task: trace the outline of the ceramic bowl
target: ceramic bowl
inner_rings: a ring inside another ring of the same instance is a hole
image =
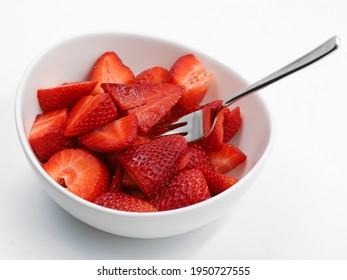
[[[214,81],[204,101],[227,98],[229,94],[234,92],[246,85],[245,81],[236,73],[227,66],[200,52],[185,46],[159,39],[144,36],[114,33],[96,33],[77,36],[66,39],[48,47],[37,56],[25,71],[19,85],[16,98],[15,115],[18,135],[26,156],[32,167],[34,174],[40,178],[42,187],[56,203],[72,215],[91,226],[110,233],[123,236],[139,238],[156,238],[177,235],[194,230],[214,220],[227,211],[247,192],[261,171],[271,148],[273,140],[273,126],[269,111],[261,97],[255,94],[245,98],[237,103],[241,109],[243,120],[242,128],[232,140],[248,157],[246,161],[229,174],[240,179],[238,183],[226,191],[212,198],[198,204],[180,209],[155,213],[134,213],[118,211],[102,207],[84,200],[71,193],[51,179],[42,168],[40,163],[35,156],[28,142],[28,135],[36,115],[41,112],[36,95],[37,88],[52,87],[65,82],[79,81],[88,79],[89,72],[96,59],[103,53],[107,51],[115,51],[127,66],[131,68],[135,75],[147,68],[157,65],[169,68],[178,57],[188,53],[193,53],[203,62],[208,71],[214,73]]]

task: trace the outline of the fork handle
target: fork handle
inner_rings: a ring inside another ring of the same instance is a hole
[[[229,106],[236,101],[247,95],[267,86],[307,66],[317,61],[330,53],[338,48],[340,42],[339,37],[335,36],[330,39],[305,55],[301,57],[284,67],[245,88],[235,93],[228,99],[223,102],[223,107]]]

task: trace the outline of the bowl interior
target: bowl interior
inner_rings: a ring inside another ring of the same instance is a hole
[[[98,33],[71,38],[50,47],[41,52],[26,70],[18,87],[16,103],[16,118],[18,135],[30,162],[43,177],[56,191],[64,193],[72,199],[71,194],[51,180],[41,167],[30,147],[27,138],[36,115],[41,112],[37,101],[36,92],[38,88],[52,87],[65,82],[71,82],[87,80],[92,66],[98,57],[106,51],[115,51],[127,66],[131,68],[135,75],[148,68],[159,65],[169,69],[177,58],[188,53],[193,53],[203,62],[209,72],[214,73],[214,81],[204,101],[205,102],[217,99],[225,99],[232,93],[246,85],[245,81],[229,68],[223,64],[201,53],[183,46],[169,42],[142,36],[111,33]],[[272,133],[272,125],[269,113],[261,98],[256,94],[239,101],[235,104],[240,106],[243,117],[243,125],[237,135],[232,139],[232,143],[236,145],[245,152],[248,158],[244,164],[233,170],[230,174],[240,179],[244,177],[257,165],[262,161],[270,146]],[[223,196],[230,195],[226,192]]]

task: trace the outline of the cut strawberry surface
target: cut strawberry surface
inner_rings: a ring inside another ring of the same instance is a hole
[[[35,154],[40,161],[43,162],[47,161],[53,154],[59,150],[66,148],[71,148],[75,146],[75,139],[69,137],[65,137],[63,133],[65,125],[68,115],[68,109],[59,109],[57,110],[51,111],[38,115],[35,120],[29,135],[29,142]]]
[[[239,181],[236,178],[223,174],[213,171],[214,170],[201,169],[202,172],[209,188],[209,189],[211,196],[214,196],[228,189],[236,183]]]
[[[159,190],[173,174],[176,170],[176,167],[187,147],[187,143],[183,136],[173,135],[172,136],[162,137],[145,144],[133,146],[121,152],[117,155],[119,161],[127,172],[131,175],[144,193],[149,198],[153,198]]]
[[[138,117],[139,128],[140,132],[144,134],[146,133],[166,115],[177,102],[183,94],[183,89],[179,86],[167,83],[149,84],[138,84],[126,85],[112,84],[103,84],[102,87],[105,91],[109,92],[111,96],[117,105],[128,114],[134,114]]]
[[[212,73],[207,73],[203,64],[192,54],[187,54],[177,59],[171,68],[169,72],[169,82],[180,85],[186,90],[179,102],[180,105],[196,105],[200,103],[203,99],[212,81],[213,77]]]
[[[109,192],[115,192],[122,191],[122,185],[123,169],[121,165],[119,164],[118,163],[115,169],[114,173],[111,179],[111,182],[108,189]]]
[[[51,88],[39,89],[37,91],[37,95],[39,104],[43,111],[48,111],[65,108],[71,109],[74,104],[83,96],[90,94],[95,87],[97,83],[96,81],[85,81],[87,82],[66,83],[56,87]]]
[[[241,126],[242,122],[242,118],[239,105],[233,109],[231,110],[230,111],[228,107],[224,112],[224,120],[223,124],[224,132],[223,141],[225,142],[229,142],[234,135],[238,132]]]
[[[152,201],[153,205],[160,211],[171,210],[180,208],[192,205],[210,198],[210,193],[205,179],[202,172],[198,169],[188,169],[182,171],[175,175],[168,185],[164,187]]]
[[[127,116],[117,119],[106,125],[89,133],[83,135],[79,137],[79,141],[87,148],[92,151],[106,153],[119,151],[124,149],[132,145],[136,138],[138,129],[138,121],[136,115],[132,114]]]
[[[59,184],[64,187],[69,191],[80,197],[89,201],[94,201],[99,196],[107,190],[110,182],[110,176],[107,167],[96,157],[87,151],[80,149],[64,149],[54,154],[47,162],[42,165],[43,169],[47,172],[49,176]]]
[[[135,78],[134,74],[128,66],[126,66],[115,52],[106,52],[98,58],[91,71],[90,78],[93,81],[97,81],[98,83],[94,90],[93,89],[93,94],[102,93],[103,91],[100,85],[103,83],[117,83],[126,84],[133,83]]]
[[[164,83],[168,81],[169,75],[169,71],[166,69],[160,66],[156,66],[145,70],[136,76],[135,81],[135,83]]]
[[[238,148],[237,147],[230,144],[224,143],[221,149],[217,151],[207,152],[213,165],[214,165],[215,171],[216,171],[223,174],[231,170],[246,160],[246,155]]]
[[[64,133],[65,136],[76,136],[81,135],[103,126],[115,119],[117,115],[117,110],[111,98],[108,93],[103,93],[94,96],[90,95],[82,97],[73,107],[68,117]]]
[[[101,206],[109,208],[116,210],[131,212],[157,212],[156,208],[150,203],[122,192],[109,192],[102,195],[95,200],[95,203]]]

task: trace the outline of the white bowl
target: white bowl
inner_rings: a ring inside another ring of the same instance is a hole
[[[28,142],[28,135],[36,115],[41,112],[36,95],[36,89],[41,88],[55,86],[62,83],[86,80],[92,65],[101,54],[107,51],[115,51],[123,61],[127,65],[132,69],[135,75],[147,68],[157,65],[169,68],[178,57],[188,53],[193,53],[201,60],[209,71],[214,73],[214,81],[204,101],[227,98],[229,94],[246,85],[243,79],[223,64],[199,52],[183,46],[162,40],[142,36],[113,33],[96,33],[69,38],[47,48],[36,57],[26,70],[20,82],[17,93],[15,112],[18,135],[25,153],[36,175],[41,179],[43,188],[55,202],[72,215],[91,226],[110,233],[124,236],[140,238],[156,238],[176,235],[194,230],[216,219],[224,213],[247,192],[260,172],[269,153],[273,139],[273,127],[269,112],[262,100],[257,94],[245,98],[236,104],[240,106],[244,121],[242,128],[232,142],[241,148],[249,159],[231,173],[241,180],[230,189],[210,199],[195,205],[175,210],[155,213],[137,213],[123,212],[105,208],[81,199],[63,188],[49,177],[41,167]]]

